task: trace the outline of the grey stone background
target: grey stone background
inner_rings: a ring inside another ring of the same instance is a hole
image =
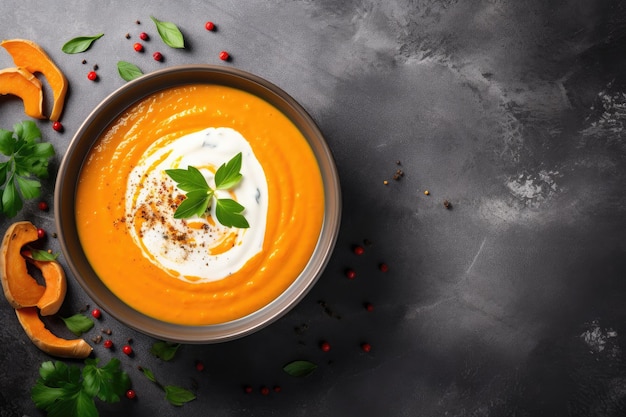
[[[70,90],[63,119],[64,133],[56,133],[48,122],[39,122],[44,138],[57,149],[50,179],[44,183],[45,199],[52,203],[54,172],[76,129],[98,103],[125,82],[116,73],[117,60],[131,61],[147,72],[176,64],[205,63],[232,66],[263,76],[295,97],[318,123],[335,155],[344,195],[343,221],[336,250],[325,273],[306,299],[282,319],[254,335],[220,345],[183,345],[173,362],[162,362],[148,354],[153,341],[104,315],[87,339],[109,327],[118,347],[131,337],[136,354],[131,358],[95,345],[95,355],[103,360],[117,356],[131,377],[138,398],[100,407],[100,416],[532,416],[622,416],[626,414],[626,280],[626,77],[626,5],[618,0],[474,0],[351,0],[145,1],[68,1],[1,0],[0,38],[29,38],[44,47],[69,78]],[[50,359],[28,341],[7,302],[0,300],[0,417],[44,415],[29,400],[40,363]],[[150,368],[161,381],[194,390],[198,399],[179,408],[167,404],[158,388],[141,376],[137,364]],[[186,37],[187,49],[174,51],[161,43],[149,15],[178,24]],[[27,220],[54,232],[54,207],[45,214],[32,202],[14,219],[1,219],[3,231],[14,220]],[[0,127],[8,128],[25,118],[19,100],[0,96]],[[60,47],[72,37],[105,32],[88,52],[78,55],[64,55]],[[60,315],[71,315],[86,305],[94,306],[70,275],[68,295]],[[293,359],[307,359],[319,365],[315,373],[302,380],[288,376],[280,368]],[[132,45],[141,30],[152,35],[143,54],[134,53]],[[283,391],[262,396],[259,387],[280,385]],[[48,323],[58,334],[70,336],[57,319]],[[97,63],[99,82],[90,82],[85,75]],[[358,275],[352,282],[342,275],[345,267],[356,268]],[[351,245],[365,242],[365,254],[353,255]],[[8,54],[0,50],[0,66],[13,66]],[[219,61],[219,50],[230,51],[231,62]],[[161,64],[150,59],[156,49],[166,57]],[[331,352],[319,350],[320,339],[331,342]],[[207,19],[218,25],[215,33],[203,29]],[[369,354],[358,347],[365,340],[373,346]],[[377,270],[380,261],[390,265],[387,274]],[[391,177],[400,168],[405,175],[397,182]],[[201,373],[194,368],[197,359],[206,365]],[[371,313],[362,308],[367,300],[375,306]],[[246,395],[241,387],[250,384],[255,392]],[[58,242],[48,239],[47,246],[58,251]],[[442,207],[445,199],[452,203],[451,211]]]

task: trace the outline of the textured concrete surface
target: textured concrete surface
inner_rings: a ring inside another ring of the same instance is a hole
[[[131,337],[136,354],[132,359],[96,344],[95,353],[99,358],[119,357],[130,376],[138,398],[100,407],[100,416],[473,416],[620,416],[626,415],[626,188],[626,6],[620,1],[489,0],[465,2],[454,0],[295,0],[111,2],[3,0],[0,15],[0,38],[30,38],[44,47],[69,77],[71,87],[63,119],[65,133],[54,132],[49,123],[39,123],[45,138],[56,146],[55,169],[80,121],[106,96],[124,83],[115,70],[117,60],[129,60],[147,71],[181,63],[213,63],[248,70],[277,84],[300,102],[319,124],[336,158],[344,194],[343,222],[337,247],[326,272],[305,300],[281,320],[252,336],[224,344],[183,346],[172,362],[161,362],[147,352],[154,341],[104,316],[87,338],[109,327],[118,346]],[[6,301],[0,300],[0,417],[41,415],[28,397],[41,362],[51,359],[28,342]],[[168,405],[161,392],[135,369],[145,365],[164,381],[194,390],[198,399],[179,408]],[[177,23],[187,39],[187,50],[168,49],[159,40],[149,15]],[[71,37],[105,32],[87,53],[67,56],[59,48]],[[0,98],[0,127],[8,128],[24,118],[19,100]],[[69,316],[91,302],[70,276],[68,296],[60,314]],[[280,369],[286,362],[303,358],[319,364],[316,372],[304,379],[291,378]],[[53,210],[43,214],[31,202],[17,217],[54,231]],[[142,56],[131,49],[141,30],[152,35]],[[97,63],[100,82],[89,82],[85,74]],[[366,252],[360,257],[351,253],[351,245],[365,241]],[[283,391],[262,396],[259,387],[280,385]],[[347,280],[342,272],[347,266],[357,269],[357,280]],[[213,20],[219,29],[212,34],[203,28],[205,20]],[[53,177],[43,184],[50,203],[54,185]],[[223,64],[217,54],[227,49],[234,59]],[[166,56],[162,64],[150,59],[157,48]],[[317,344],[324,339],[332,344],[331,352],[322,352]],[[9,56],[0,50],[0,66],[12,66]],[[57,319],[48,323],[55,331],[67,335]],[[360,351],[362,341],[373,345],[370,353]],[[390,265],[387,273],[378,271],[380,261]],[[193,365],[198,359],[206,365],[201,373]],[[404,174],[398,182],[391,178],[399,168]],[[366,300],[374,304],[374,312],[363,309]],[[246,383],[255,388],[252,394],[242,392]],[[1,219],[3,230],[13,221]],[[59,249],[52,238],[47,245]]]

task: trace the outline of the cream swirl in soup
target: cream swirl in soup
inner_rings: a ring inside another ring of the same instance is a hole
[[[207,129],[180,137],[163,145],[158,141],[148,148],[132,171],[128,179],[125,200],[126,222],[132,239],[141,250],[144,257],[169,274],[185,281],[198,283],[220,280],[238,271],[253,257],[262,250],[265,236],[268,201],[268,190],[266,176],[249,143],[241,134],[232,128],[222,127]],[[243,229],[223,226],[216,220],[214,203],[206,216],[197,216],[187,219],[175,219],[174,213],[186,192],[177,189],[175,182],[166,174],[165,170],[192,166],[199,169],[211,188],[215,189],[214,176],[218,168],[239,152],[242,152],[242,166],[240,171],[244,179],[231,190],[214,190],[216,198],[232,198],[245,207],[244,215],[251,227]]]

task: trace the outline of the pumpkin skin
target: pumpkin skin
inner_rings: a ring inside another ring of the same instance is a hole
[[[7,68],[0,71],[0,94],[5,95],[9,94],[20,97],[23,101],[25,114],[30,117],[40,119],[44,119],[43,108],[43,93],[41,81],[35,77],[32,73],[21,68]]]
[[[43,322],[40,318],[36,307],[27,307],[15,310],[18,319],[29,339],[41,350],[53,356],[64,358],[73,358],[82,359],[88,357],[91,353],[93,349],[84,339],[66,339],[60,338],[48,330]]]
[[[12,57],[16,66],[24,69],[31,73],[41,73],[46,79],[53,93],[53,105],[49,119],[53,121],[59,121],[63,109],[68,86],[68,81],[62,72],[41,47],[33,41],[22,39],[13,39],[11,40],[5,40],[0,43]]]
[[[28,243],[35,242],[38,238],[36,227],[31,223],[27,221],[15,222],[7,229],[0,247],[0,278],[6,299],[13,308],[19,309],[19,308],[36,306],[42,297],[46,289],[44,286],[38,284],[36,280],[28,273],[26,261],[21,254],[22,247]]]

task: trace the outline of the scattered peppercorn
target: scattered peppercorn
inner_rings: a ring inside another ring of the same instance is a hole
[[[331,350],[331,346],[329,342],[325,341],[322,341],[320,344],[320,349],[324,352],[328,352]]]
[[[388,265],[385,263],[380,263],[379,266],[379,270],[382,272],[387,272],[389,269]]]
[[[264,386],[263,385],[260,389],[261,394],[264,395],[269,395],[270,391],[270,389],[268,387]]]
[[[430,195],[430,194],[429,190],[425,190],[424,193],[426,196]]]
[[[111,335],[112,333],[111,329],[102,329],[101,332],[107,334],[107,335]]]
[[[452,204],[447,200],[445,200],[444,199],[443,204],[446,209],[450,209],[452,208]]]
[[[126,33],[125,36],[126,39],[130,39],[131,37],[130,33]]]
[[[83,65],[87,64],[87,60],[83,59],[82,62]]]
[[[149,40],[149,35],[147,33],[143,32],[142,31],[139,35],[139,37],[140,39],[145,41]]]
[[[219,54],[219,58],[224,61],[228,61],[230,58],[230,54],[226,51],[221,51]]]
[[[159,62],[163,60],[163,56],[162,53],[157,51],[153,53],[153,58],[155,61],[159,61]]]
[[[374,309],[373,303],[367,302],[365,304],[364,302],[364,307],[368,312],[372,312]]]
[[[101,310],[100,310],[96,308],[92,310],[91,314],[94,318],[99,319],[101,316]]]
[[[140,20],[136,20],[135,23],[138,25],[141,23]]]
[[[195,366],[196,370],[201,372],[202,371],[204,370],[204,365],[202,361],[196,361]]]
[[[142,44],[137,42],[133,46],[134,50],[138,52],[143,52],[143,48],[144,49]]]
[[[45,230],[41,228],[37,228],[37,235],[39,239],[43,239],[46,235],[46,234]]]
[[[58,121],[54,121],[52,125],[53,130],[59,132],[63,131],[63,125]]]
[[[401,161],[399,160],[397,160],[396,163],[396,165],[401,165]]]
[[[92,81],[96,81],[98,77],[97,73],[95,71],[91,71],[87,74],[87,78]]]
[[[51,233],[51,235],[53,238],[57,238],[58,236],[56,232],[52,232],[54,233]]]
[[[104,341],[103,346],[103,347],[107,349],[111,349],[113,347],[113,343],[112,340],[108,339]]]
[[[245,386],[244,387],[244,392],[248,394],[252,393],[253,392],[253,388],[251,386],[247,385]]]
[[[132,389],[128,389],[125,394],[128,399],[134,399],[136,396],[136,392]]]
[[[209,21],[208,20],[205,24],[205,29],[208,31],[214,31],[215,29],[215,24],[213,22]]]
[[[365,352],[370,352],[372,347],[371,346],[369,343],[362,343],[361,345],[361,349]]]
[[[47,202],[43,201],[40,201],[38,204],[38,209],[42,211],[48,211],[49,207]]]
[[[357,245],[353,247],[353,252],[357,255],[362,255],[364,252],[364,248],[361,246]]]
[[[99,344],[102,340],[102,336],[100,335],[98,335],[94,337],[93,336],[92,340],[94,343]]]
[[[388,185],[388,181],[386,180],[384,180],[383,183],[384,185]]]
[[[395,173],[392,178],[397,181],[398,181],[404,176],[404,172],[400,169],[397,169]]]
[[[276,384],[273,388],[274,392],[279,393],[283,390],[282,389],[281,386],[277,385]]]
[[[93,65],[93,70],[96,71],[99,69],[99,66],[96,64]]]
[[[345,274],[348,279],[352,279],[356,278],[356,271],[352,269],[347,269],[345,272]]]
[[[124,345],[122,349],[123,353],[130,356],[133,352],[133,350],[131,346],[129,345]]]

